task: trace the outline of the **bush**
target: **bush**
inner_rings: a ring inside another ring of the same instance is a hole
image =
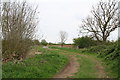
[[[89,37],[85,36],[86,37],[77,38],[73,39],[74,45],[79,47],[80,48],[85,48],[96,45],[96,41]]]
[[[101,50],[106,49],[106,45],[100,45],[96,46],[92,46],[88,48],[83,50],[83,52],[96,53],[98,54]]]
[[[2,20],[1,18],[0,23],[2,27],[2,40],[3,38],[2,44],[2,48],[3,60],[7,61],[8,60],[20,59],[24,58],[27,54],[27,52],[30,48],[32,44],[31,45],[32,41],[32,40],[34,36],[34,32],[38,21],[37,20],[36,14],[37,14],[36,8],[29,5],[25,2],[13,2],[9,3],[9,6],[6,2],[1,4],[2,6],[2,10],[1,14]]]
[[[27,51],[31,48],[29,47],[33,44],[31,44],[32,42],[30,41],[33,41],[28,39],[25,39],[16,41],[12,40],[2,40],[2,46],[3,44],[2,49],[3,60],[5,61],[14,60],[14,59],[19,60],[25,58],[27,54]]]
[[[120,50],[117,48],[119,48],[117,44],[117,42],[113,43],[111,45],[111,43],[108,45],[109,44],[105,45],[106,44],[101,45],[93,46],[89,48],[82,50],[82,52],[94,53],[99,55],[99,57],[103,57],[105,59],[110,60],[117,59],[120,55]]]
[[[43,46],[47,46],[48,43],[47,42],[44,38],[42,41],[41,39],[41,43]]]
[[[33,43],[35,45],[40,45],[40,44],[39,40],[34,40]]]

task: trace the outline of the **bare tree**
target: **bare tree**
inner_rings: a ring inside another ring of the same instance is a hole
[[[64,44],[67,39],[68,35],[67,32],[63,31],[61,31],[59,32],[60,36],[60,40],[61,46],[62,48]]]
[[[117,27],[117,22],[118,24],[117,18],[118,20],[117,13],[118,8],[117,5],[117,1],[113,0],[110,0],[107,2],[100,1],[96,7],[93,7],[92,14],[91,18],[90,16],[83,20],[83,23],[81,27],[80,25],[81,30],[84,30],[88,32],[92,33],[93,37],[95,37],[98,41],[102,42],[106,42],[107,39],[112,31],[114,31]]]
[[[30,48],[31,44],[31,41],[34,36],[34,32],[38,22],[37,19],[36,14],[37,16],[37,10],[36,12],[37,7],[35,7],[35,8],[29,5],[25,2],[5,2],[3,3],[2,4],[2,11],[1,15],[2,19],[0,22],[2,26],[2,33],[3,41],[2,43],[3,47],[2,51],[3,55],[3,59],[4,58],[19,59],[25,57],[27,52]]]

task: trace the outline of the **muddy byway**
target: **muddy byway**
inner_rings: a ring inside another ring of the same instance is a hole
[[[94,78],[108,78],[108,76],[107,76],[103,66],[102,67],[102,62],[98,61],[98,60],[91,56],[77,53],[73,54],[75,53],[67,51],[62,50],[62,52],[61,50],[62,54],[67,55],[69,57],[69,61],[68,64],[66,64],[64,68],[54,76],[52,77],[55,78],[69,78],[76,75],[75,73],[78,73],[83,65],[81,65],[81,64],[78,60],[79,58],[75,56],[79,56],[78,55],[88,59],[94,63],[95,65],[95,67],[94,67],[96,70],[95,74],[98,76]],[[56,49],[54,50],[58,50],[60,49]],[[95,73],[90,73],[93,74]]]
[[[67,78],[71,76],[74,76],[74,72],[75,74],[78,70],[80,65],[77,61],[77,58],[74,56],[70,55],[69,58],[69,62],[59,73],[54,76],[54,78]]]

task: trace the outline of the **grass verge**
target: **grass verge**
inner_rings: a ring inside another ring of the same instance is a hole
[[[39,55],[35,55],[34,57],[26,59],[24,61],[14,64],[16,63],[10,62],[6,63],[2,65],[3,72],[2,77],[5,78],[50,78],[56,74],[57,72],[61,70],[68,61],[68,60],[67,56],[60,54],[55,54],[60,52],[57,52],[51,51],[44,49],[43,49],[39,47],[37,47],[38,50],[44,52],[44,53]]]

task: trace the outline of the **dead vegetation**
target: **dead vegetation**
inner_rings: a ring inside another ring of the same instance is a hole
[[[2,3],[2,9],[1,16],[2,20],[0,21],[2,28],[2,47],[3,61],[14,60],[19,60],[25,58],[27,54],[27,50],[28,52],[30,48],[32,44],[31,45],[32,41],[32,40],[34,36],[35,29],[38,22],[37,19],[36,14],[37,16],[37,12],[36,9],[38,8],[29,5],[25,2],[6,2]]]

